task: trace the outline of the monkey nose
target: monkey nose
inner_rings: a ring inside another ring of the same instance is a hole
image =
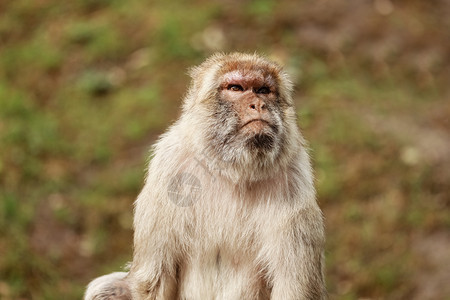
[[[265,109],[266,109],[266,106],[264,102],[260,101],[257,101],[250,103],[248,107],[250,110],[254,110],[255,111],[260,112]]]

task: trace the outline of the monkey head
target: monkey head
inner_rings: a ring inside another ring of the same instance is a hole
[[[194,130],[203,138],[202,151],[206,156],[206,162],[214,162],[213,166],[219,166],[222,173],[233,168],[236,179],[260,179],[266,173],[279,167],[283,160],[290,150],[288,138],[297,130],[291,94],[292,85],[287,75],[279,65],[257,55],[241,54],[222,55],[218,54],[212,57],[198,67],[192,70],[193,83],[186,99],[184,108],[187,115],[190,109],[198,120],[200,127]]]

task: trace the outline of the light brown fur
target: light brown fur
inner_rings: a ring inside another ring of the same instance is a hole
[[[322,214],[316,202],[312,172],[304,141],[297,127],[292,98],[292,84],[282,68],[265,58],[255,55],[234,53],[228,55],[216,54],[191,71],[193,81],[185,99],[181,117],[156,143],[144,187],[135,204],[134,229],[134,255],[130,270],[124,281],[129,284],[133,299],[326,299],[323,272],[323,257],[324,235]],[[116,299],[96,297],[103,288],[97,285],[89,287],[86,299]],[[246,125],[245,120],[261,119]],[[267,87],[271,91],[263,90],[257,91],[259,87]]]

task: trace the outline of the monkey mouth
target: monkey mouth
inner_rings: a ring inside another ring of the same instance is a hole
[[[248,125],[259,127],[270,126],[270,124],[267,120],[261,119],[252,119],[243,124],[241,128],[246,127]]]
[[[246,129],[256,134],[266,133],[277,134],[278,132],[278,126],[264,119],[251,119],[243,124],[240,129]]]

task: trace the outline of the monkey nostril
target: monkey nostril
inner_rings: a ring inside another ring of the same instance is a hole
[[[265,103],[264,105],[263,103],[261,106],[261,109],[265,109],[266,107]]]
[[[252,109],[256,109],[256,108],[255,104],[251,104],[248,106]]]

